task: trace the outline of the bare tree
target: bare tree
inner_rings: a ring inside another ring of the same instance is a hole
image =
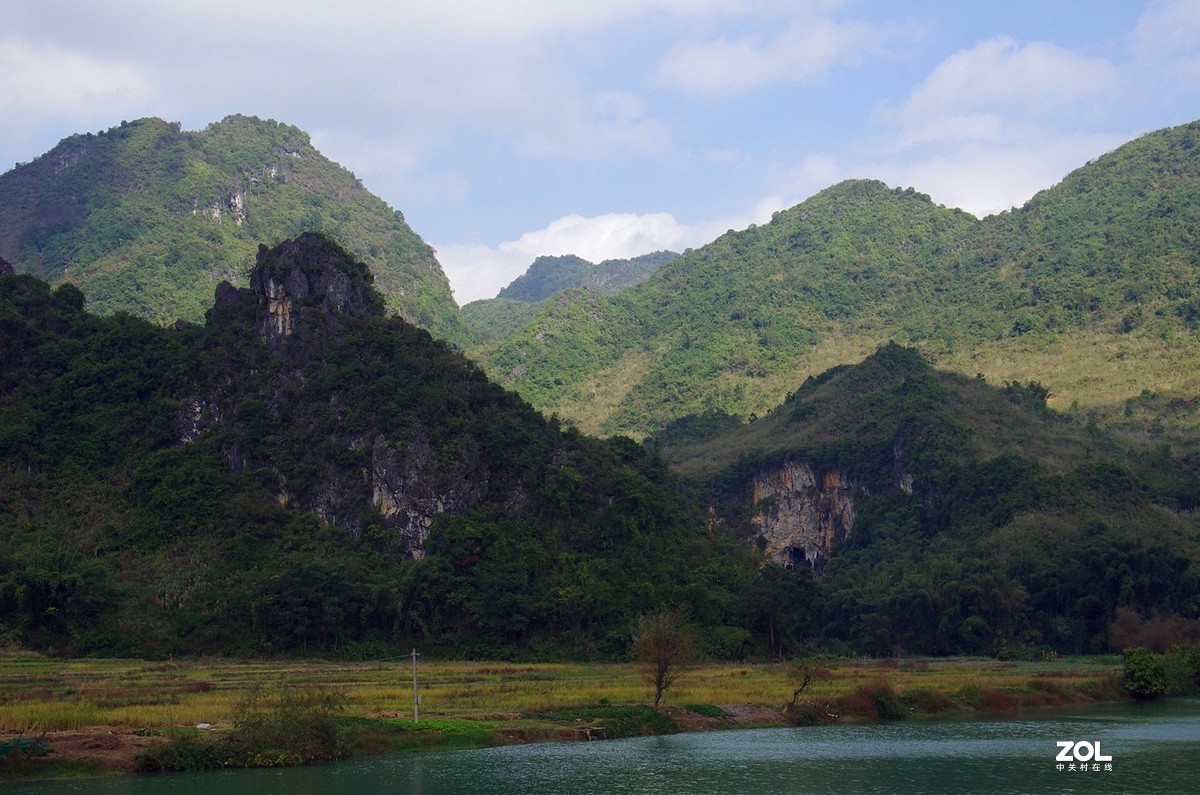
[[[687,620],[682,610],[677,608],[654,611],[643,614],[640,618],[634,635],[633,656],[641,664],[646,678],[654,687],[653,708],[658,710],[663,694],[698,656],[698,640],[695,630]]]
[[[797,703],[800,695],[806,691],[810,684],[817,680],[824,680],[831,679],[838,666],[833,659],[822,656],[808,656],[793,660],[788,667],[788,678],[794,686],[790,705],[794,707]]]

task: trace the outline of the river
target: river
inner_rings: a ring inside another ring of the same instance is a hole
[[[1002,720],[904,721],[887,724],[722,731],[609,741],[537,744],[468,751],[426,752],[307,768],[226,771],[69,782],[49,782],[12,786],[19,795],[59,795],[67,793],[151,795],[213,793],[228,795],[361,795],[365,793],[418,793],[429,795],[537,795],[541,793],[705,793],[765,795],[776,793],[1183,793],[1200,793],[1200,699],[1191,698],[1078,709]],[[1061,752],[1059,741],[1071,744]]]

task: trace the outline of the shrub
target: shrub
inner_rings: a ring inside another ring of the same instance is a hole
[[[220,767],[225,754],[221,744],[200,739],[189,733],[176,735],[164,743],[147,748],[134,759],[134,771],[139,772],[192,772]]]
[[[1175,644],[1162,655],[1169,695],[1191,695],[1200,692],[1200,645],[1187,646]]]
[[[1141,647],[1125,649],[1122,653],[1124,658],[1123,686],[1135,699],[1152,699],[1165,695],[1169,690],[1167,672],[1162,656]]]
[[[290,687],[256,688],[235,709],[233,742],[235,746],[253,758],[263,757],[267,760],[289,759],[278,764],[300,763],[332,760],[340,755],[336,714],[344,706],[344,698],[341,694],[321,688]]]
[[[344,699],[340,694],[320,688],[283,686],[255,688],[235,709],[234,731],[214,739],[200,738],[189,732],[176,733],[168,742],[147,749],[134,760],[134,770],[141,772],[193,771],[226,767],[276,767],[334,760],[341,755],[336,714],[343,706]]]
[[[927,688],[919,688],[905,691],[901,697],[902,702],[915,711],[924,714],[936,714],[949,711],[955,708],[955,704],[949,696],[939,690]]]
[[[893,686],[886,681],[877,681],[857,687],[853,692],[841,696],[837,702],[839,709],[844,713],[857,714],[872,720],[896,720],[905,716],[906,710]]]
[[[800,726],[809,726],[821,724],[828,720],[826,705],[820,705],[811,701],[800,703],[789,703],[784,706],[784,715],[790,724]]]

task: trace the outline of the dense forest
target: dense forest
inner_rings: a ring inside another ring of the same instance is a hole
[[[748,425],[715,416],[676,423],[656,440],[699,497],[713,508],[725,526],[751,546],[764,544],[762,517],[779,513],[788,492],[755,495],[750,484],[790,463],[810,466],[828,492],[831,474],[843,500],[854,504],[852,521],[826,550],[828,559],[801,561],[820,569],[815,630],[826,639],[872,655],[965,653],[1020,657],[1103,651],[1139,637],[1144,626],[1173,627],[1157,644],[1200,638],[1200,479],[1196,461],[1178,461],[1164,443],[1148,454],[1094,425],[1079,424],[1045,407],[1046,389],[1036,382],[989,385],[982,379],[935,371],[916,350],[890,343],[856,366],[840,366],[808,380],[775,411]],[[802,509],[820,520],[830,509],[819,502]],[[1112,633],[1119,619],[1129,634]]]
[[[642,445],[625,438],[595,439],[543,416],[439,340],[386,311],[369,269],[326,237],[307,235],[259,252],[248,289],[222,285],[204,323],[163,328],[124,313],[92,315],[79,288],[12,273],[0,279],[0,642],[55,652],[118,655],[319,653],[378,658],[414,644],[438,654],[512,658],[622,657],[639,615],[661,607],[681,607],[701,630],[706,653],[726,658],[793,653],[811,647],[867,652],[1036,654],[1104,649],[1119,622],[1129,638],[1157,620],[1192,628],[1199,614],[1194,509],[1200,486],[1169,458],[1136,462],[1100,429],[1069,429],[1044,407],[1045,391],[1035,384],[997,386],[933,371],[916,351],[890,345],[860,365],[839,367],[800,386],[779,410],[752,424],[714,417]],[[857,484],[858,517],[820,576],[767,563],[747,533],[746,477],[791,456]],[[665,463],[682,457],[694,462],[681,483]],[[742,435],[768,430],[772,446]]]
[[[204,324],[165,329],[123,313],[99,316],[86,312],[81,290],[19,274],[0,277],[0,641],[62,653],[133,655],[306,652],[377,654],[398,644],[482,657],[623,655],[637,615],[663,604],[686,604],[705,625],[710,643],[724,649],[730,635],[747,644],[744,594],[767,577],[731,539],[710,535],[696,507],[683,499],[662,461],[630,441],[591,439],[543,417],[430,334],[384,312],[369,271],[326,238],[308,235],[260,253],[252,280],[259,292],[225,285]],[[285,285],[294,297],[283,326],[266,294],[266,284]]]

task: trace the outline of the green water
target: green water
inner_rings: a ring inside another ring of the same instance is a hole
[[[462,794],[629,793],[923,793],[1200,793],[1200,699],[1173,700],[1088,709],[1025,719],[932,722],[907,720],[891,724],[731,731],[583,743],[551,743],[457,752],[429,752],[303,769],[233,771],[69,783],[48,783],[12,787],[16,793],[135,793],[141,795],[208,793],[303,795],[386,793]],[[1098,742],[1101,754],[1112,757],[1111,770],[1057,770],[1058,740]]]

